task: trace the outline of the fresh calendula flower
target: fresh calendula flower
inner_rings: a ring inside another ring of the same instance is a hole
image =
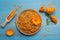
[[[39,8],[40,13],[41,12],[44,12],[44,7],[43,6]]]
[[[51,16],[51,20],[56,24],[57,24],[57,20],[56,16],[52,15]]]
[[[48,7],[47,9],[46,7],[46,11],[45,9],[46,13],[51,14],[54,12],[55,12],[56,9],[52,7]]]
[[[32,19],[32,23],[36,25],[40,24],[41,22],[39,17],[38,16],[34,16]]]

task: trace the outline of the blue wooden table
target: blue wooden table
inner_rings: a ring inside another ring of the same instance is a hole
[[[60,0],[0,0],[0,40],[60,40]],[[21,12],[26,9],[33,9],[36,10],[40,15],[42,17],[42,27],[41,27],[41,30],[36,34],[31,36],[26,36],[20,33],[17,28],[15,24],[15,22],[18,15]],[[58,23],[55,25],[54,23],[51,22],[49,25],[46,24],[46,19],[48,18],[45,15],[44,13],[41,13],[38,11],[40,7],[44,5],[45,6],[51,5],[52,6],[53,5],[56,9],[55,13],[53,15],[55,15],[57,17],[58,20]],[[22,8],[20,8],[17,12],[16,16],[13,18],[13,20],[12,19],[10,23],[6,25],[5,28],[1,28],[2,23],[5,21],[5,19],[12,9],[14,9],[14,5],[16,4],[18,6],[18,5],[23,5]],[[14,30],[15,33],[14,36],[9,37],[5,35],[5,33],[7,29],[12,28]],[[52,4],[52,5],[51,4]],[[49,31],[48,31],[49,30]]]

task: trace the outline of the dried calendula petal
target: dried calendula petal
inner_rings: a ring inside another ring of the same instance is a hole
[[[32,19],[32,23],[36,25],[39,25],[41,22],[39,17],[38,16],[34,16]]]
[[[8,29],[6,32],[7,37],[8,36],[10,36],[14,35],[14,30],[12,29]]]
[[[56,24],[57,24],[57,20],[56,16],[52,15],[51,16],[51,20]]]
[[[12,10],[10,14],[7,18],[9,20],[16,14],[16,10]]]
[[[56,9],[52,7],[48,7],[47,9],[46,7],[46,13],[51,14],[54,12],[55,12]]]

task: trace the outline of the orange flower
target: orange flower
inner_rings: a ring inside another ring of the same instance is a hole
[[[55,8],[49,7],[50,8],[46,8],[46,13],[51,14],[54,12],[55,12]]]
[[[53,15],[51,15],[51,19],[56,25],[57,21],[57,18]]]
[[[39,17],[38,16],[34,16],[32,19],[32,23],[36,25],[40,24],[41,22]]]
[[[43,6],[39,8],[39,11],[42,12],[44,11],[44,7]]]

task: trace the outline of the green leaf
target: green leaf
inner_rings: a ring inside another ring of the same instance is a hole
[[[48,19],[46,19],[47,26],[48,25],[50,24],[48,23],[52,22]]]

